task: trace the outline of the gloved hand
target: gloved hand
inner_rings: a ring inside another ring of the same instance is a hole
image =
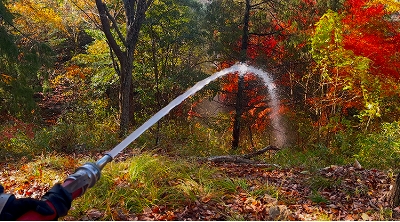
[[[57,218],[60,217],[67,215],[68,212],[71,206],[72,200],[72,194],[68,192],[65,188],[60,185],[62,184],[55,184],[42,198],[42,200],[47,200],[51,202],[56,210],[57,214]]]
[[[38,212],[39,214],[46,215],[50,215],[55,213],[45,201],[43,201],[31,198],[19,198],[17,199],[14,195],[10,195],[2,210],[0,214],[0,220],[8,220],[6,221],[14,220],[18,219],[21,216],[31,210]],[[0,195],[4,192],[4,188],[0,184]]]

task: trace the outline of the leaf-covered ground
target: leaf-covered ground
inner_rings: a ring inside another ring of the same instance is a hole
[[[261,196],[255,197],[256,192],[248,193],[238,186],[236,194],[224,196],[224,202],[218,202],[206,200],[200,200],[182,209],[169,210],[158,207],[149,209],[133,219],[146,220],[220,220],[233,219],[256,220],[377,220],[400,219],[396,213],[396,209],[391,212],[386,197],[390,187],[391,179],[383,172],[376,170],[357,170],[351,166],[333,166],[322,169],[315,174],[297,168],[276,170],[270,170],[254,167],[248,167],[241,165],[223,164],[217,166],[231,177],[245,178],[251,190],[256,191],[267,184],[277,187],[279,192],[275,198],[268,194]],[[243,218],[226,218],[226,214],[232,215],[231,211],[239,213]]]
[[[240,179],[243,184],[237,186],[234,192],[228,193],[217,199],[205,196],[183,207],[169,208],[162,206],[155,206],[145,209],[141,214],[134,214],[126,212],[120,212],[112,217],[121,220],[400,220],[398,209],[390,209],[386,200],[392,179],[384,172],[372,169],[357,169],[352,166],[330,166],[312,173],[299,168],[283,169],[271,169],[254,167],[246,165],[226,164],[210,164],[210,167],[217,167],[222,174],[215,174],[214,177],[226,177],[232,179]],[[20,183],[14,177],[18,170],[10,165],[3,164],[0,174],[0,183],[4,185],[7,191],[15,194],[19,197],[28,196],[39,198],[49,189],[49,185],[38,183],[33,177],[30,182]],[[102,217],[103,212],[96,209],[89,209],[82,218],[65,217],[64,220],[96,220]]]

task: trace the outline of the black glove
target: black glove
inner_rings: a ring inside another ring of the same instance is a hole
[[[57,218],[60,217],[67,215],[68,212],[71,206],[72,200],[72,194],[68,192],[65,188],[60,185],[62,184],[56,184],[44,195],[42,199],[50,201],[53,205],[56,210],[57,214]]]
[[[54,214],[54,212],[51,208],[46,202],[31,198],[18,198],[18,199],[13,195],[11,195],[8,199],[0,215],[0,220],[8,220],[6,221],[14,220],[18,219],[21,216],[31,210],[38,212],[40,214],[45,215],[49,215]],[[0,194],[4,192],[4,188],[0,185]]]

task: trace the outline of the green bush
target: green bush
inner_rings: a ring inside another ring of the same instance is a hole
[[[0,131],[2,134],[0,137],[0,148],[1,160],[5,160],[11,158],[15,158],[17,159],[23,156],[30,158],[46,153],[50,153],[54,152],[70,154],[71,153],[96,152],[100,152],[105,150],[109,150],[118,144],[119,140],[115,128],[112,124],[104,123],[96,123],[95,121],[78,123],[71,123],[61,122],[56,125],[48,127],[42,127],[32,124],[27,124],[19,121],[13,124],[5,124],[0,126]]]

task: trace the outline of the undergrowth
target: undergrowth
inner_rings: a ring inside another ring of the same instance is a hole
[[[111,149],[122,140],[118,136],[116,123],[110,118],[103,123],[93,120],[83,120],[73,115],[62,120],[56,125],[49,127],[18,122],[2,124],[0,128],[2,134],[0,138],[0,161],[17,160],[22,157],[30,159],[53,152],[68,154],[90,153],[103,152]],[[284,167],[302,167],[308,169],[316,169],[332,165],[341,165],[352,164],[357,159],[364,168],[393,169],[399,168],[400,152],[400,131],[399,122],[383,123],[380,131],[368,133],[349,131],[338,132],[331,136],[332,140],[329,144],[318,143],[300,147],[295,146],[281,147],[281,150],[272,154],[268,153],[258,158],[270,163],[275,163]],[[214,130],[205,125],[191,121],[170,121],[162,123],[159,132],[154,125],[130,145],[131,148],[137,148],[150,151],[158,151],[165,154],[176,155],[184,157],[200,157],[247,153],[263,147],[243,148],[233,151],[230,146],[230,131]],[[262,141],[260,135],[253,140]],[[245,136],[242,144],[248,143]]]
[[[217,201],[221,201],[224,195],[228,195],[236,192],[238,186],[245,186],[242,181],[228,179],[216,170],[208,166],[191,162],[187,162],[181,159],[172,159],[162,156],[153,155],[150,153],[146,153],[139,156],[133,157],[123,162],[115,163],[111,163],[103,170],[103,174],[101,180],[83,196],[74,202],[74,208],[70,211],[69,215],[80,218],[84,212],[93,208],[97,209],[104,213],[102,220],[115,220],[114,216],[119,212],[136,213],[142,213],[144,209],[154,206],[164,206],[168,208],[177,208],[184,207],[196,201],[204,199]]]
[[[146,132],[126,149],[140,149],[141,154],[121,161],[109,163],[102,172],[102,177],[85,195],[75,200],[69,215],[73,218],[81,218],[89,209],[96,209],[103,213],[100,220],[117,220],[119,214],[132,215],[154,206],[164,206],[171,209],[181,208],[201,200],[223,201],[225,195],[237,193],[238,189],[257,199],[267,194],[281,201],[293,201],[282,197],[275,187],[267,186],[253,191],[245,179],[230,178],[206,164],[201,164],[196,161],[189,161],[190,157],[233,154],[229,146],[229,132],[214,131],[203,125],[193,124],[175,124],[171,122],[162,124],[158,146],[153,143],[155,134],[154,128]],[[88,153],[102,152],[115,146],[119,141],[113,124],[102,124],[93,122],[91,124],[64,121],[52,127],[37,127],[33,129],[34,135],[18,129],[10,139],[3,138],[0,142],[2,162],[12,161],[20,167],[21,175],[14,180],[21,183],[28,181],[37,180],[50,186],[57,182],[61,182],[78,167],[88,161],[93,162]],[[374,167],[381,169],[394,169],[399,159],[400,133],[398,123],[383,124],[381,132],[366,134],[359,133],[356,137],[344,133],[335,135],[333,143],[329,146],[319,144],[306,147],[286,147],[270,156],[266,154],[259,159],[269,163],[275,163],[284,168],[297,167],[312,171],[331,165],[341,165],[352,164],[356,158],[365,168]],[[318,195],[319,190],[329,187],[336,187],[340,181],[334,181],[321,177],[314,177],[308,182],[312,192],[309,197],[314,203],[326,203],[325,199]],[[244,215],[234,214],[225,217],[240,219]],[[2,130],[7,128],[3,125]]]
[[[101,179],[82,196],[76,199],[65,220],[75,220],[85,218],[89,211],[94,209],[102,213],[98,220],[119,220],[134,219],[135,215],[151,210],[158,206],[168,209],[181,209],[198,204],[217,203],[226,206],[226,200],[244,194],[248,201],[255,203],[269,196],[284,204],[296,203],[296,199],[282,192],[280,188],[265,184],[251,184],[247,178],[230,177],[210,165],[191,160],[201,157],[233,154],[238,155],[258,150],[268,145],[271,140],[266,132],[249,135],[243,132],[239,149],[231,150],[231,132],[229,126],[217,124],[212,125],[185,119],[162,121],[158,130],[156,124],[129,145],[126,151],[133,149],[138,156],[130,157],[119,162],[112,161],[103,169]],[[62,183],[65,178],[86,162],[95,162],[95,154],[102,153],[115,147],[123,138],[118,138],[118,125],[114,115],[102,109],[108,104],[100,105],[96,103],[81,110],[63,115],[55,125],[49,126],[12,121],[0,125],[0,161],[7,166],[13,164],[19,171],[18,175],[2,174],[11,178],[4,184],[7,189],[16,185],[20,192],[27,186],[44,185],[34,198],[40,198],[45,189],[58,182]],[[399,122],[383,123],[380,130],[372,132],[358,132],[350,127],[329,135],[329,139],[315,140],[315,132],[310,131],[298,132],[306,143],[282,147],[280,151],[268,153],[256,158],[267,163],[274,163],[284,168],[300,168],[312,176],[306,185],[311,191],[307,198],[315,204],[329,204],[329,200],[319,193],[325,189],[337,189],[342,181],[327,178],[314,174],[317,170],[331,165],[344,165],[353,164],[356,158],[364,168],[374,168],[397,171],[400,158],[400,131]],[[223,218],[234,220],[246,220],[247,214],[233,210],[223,212]],[[361,187],[349,194],[353,196],[367,191]],[[321,214],[319,220],[329,219],[328,215]],[[143,120],[138,120],[137,125],[131,131],[137,128]],[[92,116],[101,116],[101,120]],[[381,214],[390,215],[390,211]],[[94,112],[91,107],[98,107]]]

